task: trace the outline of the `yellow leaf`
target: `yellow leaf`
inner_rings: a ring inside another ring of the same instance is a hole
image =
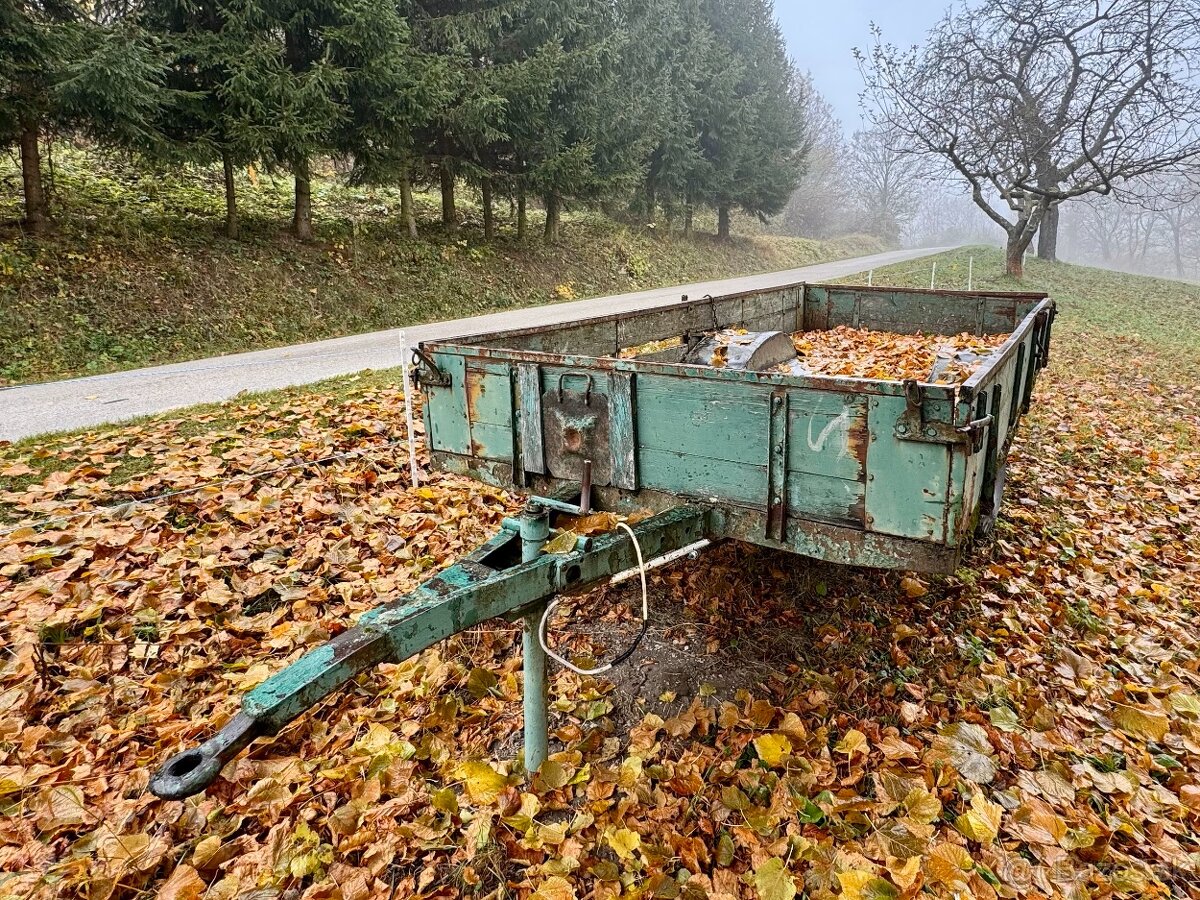
[[[784,735],[776,733],[756,737],[753,742],[759,757],[768,767],[777,767],[781,765],[784,758],[792,752],[792,746],[790,740]]]
[[[157,895],[158,900],[199,900],[207,886],[194,868],[189,865],[184,864],[176,867],[160,888]]]
[[[903,591],[909,598],[914,599],[924,596],[928,593],[928,588],[919,579],[910,576],[906,576],[901,579],[900,585]]]
[[[852,758],[857,754],[867,755],[869,748],[869,744],[865,735],[856,729],[850,729],[834,747],[835,751],[843,753]]]
[[[577,533],[571,530],[562,530],[555,537],[544,545],[543,552],[549,554],[568,554],[573,552],[578,541],[579,537]]]
[[[971,809],[957,818],[955,824],[959,831],[970,839],[983,844],[989,844],[998,836],[1003,809],[999,805],[987,800],[981,791],[972,796]]]
[[[621,765],[618,774],[618,783],[624,790],[630,790],[634,788],[640,779],[643,771],[643,762],[641,758],[637,756],[629,756]]]
[[[1175,712],[1194,719],[1200,718],[1200,699],[1194,694],[1176,690],[1169,695],[1170,704]]]
[[[192,865],[197,867],[203,869],[221,847],[222,843],[221,837],[217,835],[211,835],[201,840],[196,844],[192,857]]]
[[[936,820],[942,811],[942,805],[939,799],[933,794],[921,788],[915,788],[904,799],[903,804],[908,817],[922,824],[929,824]]]
[[[893,857],[888,857],[886,867],[889,875],[896,884],[906,891],[915,881],[920,870],[921,856],[913,856],[906,859],[900,859]]]
[[[249,691],[270,677],[271,673],[271,667],[264,663],[259,663],[249,668],[246,672],[242,674],[238,682],[238,689],[242,691]]]
[[[576,900],[576,893],[570,881],[563,877],[555,875],[548,878],[540,884],[537,890],[532,896],[530,900]]]
[[[452,788],[448,787],[445,787],[431,792],[430,797],[433,807],[438,810],[450,814],[458,814],[459,808],[457,796]]]
[[[889,882],[872,872],[862,870],[852,869],[836,874],[842,889],[841,897],[845,900],[894,900],[900,896],[899,890]]]
[[[631,858],[634,852],[640,848],[641,844],[640,837],[638,833],[626,828],[608,831],[606,838],[607,842],[620,859],[625,860]]]
[[[948,886],[965,885],[969,876],[974,870],[974,861],[969,852],[961,846],[949,843],[944,843],[932,848],[924,862],[924,869],[928,877],[932,880]]]
[[[797,890],[795,880],[785,867],[782,859],[775,857],[768,860],[754,872],[753,879],[760,900],[791,900],[795,897]]]
[[[1164,713],[1155,709],[1119,703],[1114,703],[1112,718],[1116,725],[1123,730],[1140,737],[1157,742],[1161,742],[1169,730],[1169,719]]]
[[[493,803],[508,784],[507,778],[494,770],[490,765],[482,761],[473,760],[461,763],[456,769],[456,777],[464,783],[468,795],[473,802],[486,805]]]
[[[356,740],[352,748],[354,752],[374,757],[400,751],[400,740],[396,734],[385,726],[379,723],[371,723],[367,732]]]
[[[542,765],[535,777],[539,787],[545,790],[556,790],[565,786],[570,779],[570,775],[562,763],[552,759],[548,759]]]

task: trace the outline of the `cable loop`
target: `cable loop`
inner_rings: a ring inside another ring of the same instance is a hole
[[[537,635],[541,647],[545,653],[567,669],[582,675],[595,675],[607,672],[630,658],[635,651],[648,630],[649,611],[646,569],[640,544],[632,528],[624,522],[618,522],[617,527],[627,532],[634,546],[640,576],[642,600],[642,625],[638,634],[627,648],[611,662],[592,669],[582,669],[551,649],[548,645],[546,637],[546,629],[549,618],[560,602],[562,598],[555,598],[547,604],[539,623]]]

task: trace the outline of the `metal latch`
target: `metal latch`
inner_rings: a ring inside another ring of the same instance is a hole
[[[924,388],[914,379],[906,379],[904,383],[906,408],[897,421],[894,431],[896,437],[903,440],[949,444],[966,444],[972,454],[981,450],[986,429],[994,420],[990,414],[957,427],[951,423],[926,420],[924,414]]]
[[[413,348],[412,355],[412,363],[414,367],[412,374],[413,383],[418,387],[427,386],[449,387],[451,383],[450,375],[439,368],[432,358],[420,348]]]

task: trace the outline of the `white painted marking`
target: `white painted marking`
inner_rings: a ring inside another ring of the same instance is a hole
[[[848,436],[850,420],[850,409],[843,409],[842,413],[837,417],[829,422],[822,430],[814,442],[812,434],[813,417],[809,416],[807,438],[809,449],[816,453],[823,452],[826,442],[835,430],[839,428],[843,431],[842,454],[848,453]]]

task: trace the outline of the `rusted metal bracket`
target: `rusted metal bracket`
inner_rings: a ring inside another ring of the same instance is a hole
[[[897,439],[930,443],[953,444],[966,444],[972,454],[977,452],[982,448],[986,430],[994,420],[990,414],[956,427],[953,423],[927,420],[924,414],[925,389],[916,379],[908,379],[904,381],[906,408],[896,422],[894,433]]]
[[[413,348],[413,355],[412,362],[415,367],[412,374],[413,380],[418,387],[429,386],[447,387],[451,386],[451,379],[449,374],[438,367],[432,358],[420,348]]]

